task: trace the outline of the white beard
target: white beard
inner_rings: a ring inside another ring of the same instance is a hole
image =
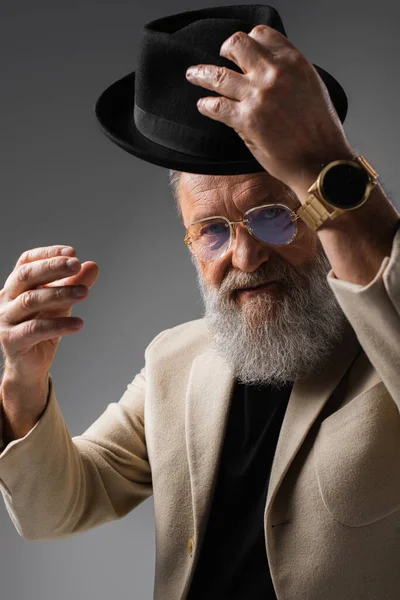
[[[233,369],[235,376],[241,383],[263,385],[271,384],[281,388],[287,383],[306,378],[320,367],[327,358],[335,345],[341,338],[348,322],[327,281],[327,274],[331,266],[320,243],[316,259],[298,268],[293,267],[283,260],[274,265],[264,262],[255,273],[242,273],[239,280],[237,272],[230,271],[218,289],[204,282],[197,260],[191,254],[191,259],[196,268],[198,285],[200,289],[205,310],[204,317],[211,334],[214,349]],[[276,290],[246,299],[241,303],[233,297],[233,289],[240,287],[261,283],[268,279],[282,279]]]

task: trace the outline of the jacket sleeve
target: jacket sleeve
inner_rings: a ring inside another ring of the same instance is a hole
[[[354,330],[361,345],[373,366],[379,375],[388,391],[400,410],[400,227],[398,227],[392,243],[391,255],[384,258],[378,271],[373,280],[364,286],[338,279],[334,274],[332,268],[327,275],[327,280],[336,297],[339,304]]]
[[[53,378],[49,375],[49,395],[45,409],[37,423],[24,437],[9,443],[5,449],[1,438],[0,469],[0,487],[7,510],[18,532],[23,538],[33,540],[45,540],[66,538],[124,516],[152,494],[152,480],[146,445],[144,417],[145,387],[145,366],[127,386],[119,401],[108,404],[104,412],[82,435],[71,437],[56,398]],[[158,338],[160,333],[148,347]]]

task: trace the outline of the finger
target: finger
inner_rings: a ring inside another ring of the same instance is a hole
[[[78,317],[57,317],[49,319],[34,319],[20,323],[12,327],[7,338],[7,355],[11,361],[14,355],[16,358],[22,347],[25,352],[40,342],[47,340],[53,340],[58,343],[61,340],[62,336],[69,335],[78,331],[83,327],[84,323],[82,319]]]
[[[37,287],[58,287],[62,285],[76,285],[83,284],[90,288],[94,285],[99,273],[99,266],[93,261],[86,261],[81,264],[81,270],[77,274],[44,284]]]
[[[62,256],[61,252],[64,248],[69,250],[68,256],[76,256],[76,252],[74,248],[70,246],[60,245],[54,245],[52,246],[40,247],[28,250],[24,252],[19,258],[14,268],[15,269],[19,267],[20,265],[37,260],[45,258],[51,258],[57,256]]]
[[[6,311],[3,315],[3,319],[10,325],[14,325],[38,315],[42,317],[50,317],[53,312],[55,316],[70,316],[73,305],[84,300],[88,297],[88,290],[83,288],[85,292],[83,296],[78,296],[75,292],[75,288],[71,286],[62,286],[56,290],[50,289],[40,289],[28,290],[20,295],[9,303]]]
[[[269,26],[260,24],[256,26],[249,32],[248,36],[257,42],[262,47],[264,51],[269,53],[271,60],[275,54],[280,54],[286,49],[293,50],[297,48],[280,32]]]
[[[238,112],[239,102],[220,96],[217,97],[206,97],[202,98],[197,102],[197,106],[200,113],[213,119],[214,120],[222,122],[229,126],[234,127],[237,122],[239,111]]]
[[[250,71],[254,71],[260,68],[260,62],[264,61],[268,56],[268,50],[265,48],[257,41],[244,32],[239,31],[235,33],[226,40],[223,43],[220,50],[220,55],[230,60],[240,67],[244,74]]]
[[[239,101],[246,97],[249,91],[249,82],[246,76],[225,67],[212,65],[197,65],[189,68],[186,73],[187,79],[192,83],[210,90],[215,91],[228,98]]]
[[[81,268],[81,262],[75,257],[57,256],[52,258],[36,260],[32,262],[27,262],[22,264],[9,275],[4,285],[4,289],[10,298],[14,298],[24,291],[38,287],[38,286],[51,281],[57,281],[63,277],[78,273]],[[75,264],[71,269],[67,264],[68,260],[73,260]]]

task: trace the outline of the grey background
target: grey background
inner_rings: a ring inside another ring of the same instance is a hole
[[[55,244],[73,244],[81,261],[94,260],[100,265],[100,275],[87,300],[74,308],[72,314],[84,318],[84,329],[61,340],[51,371],[58,401],[72,436],[80,434],[104,411],[108,403],[119,400],[128,384],[144,364],[144,348],[159,331],[202,316],[202,307],[194,270],[183,241],[184,230],[175,213],[166,170],[146,163],[122,151],[99,132],[93,113],[94,103],[104,88],[136,67],[137,40],[144,23],[162,15],[209,6],[211,2],[113,1],[64,0],[60,1],[2,0],[0,7],[1,108],[0,147],[1,157],[0,282],[1,288],[20,255],[27,249]],[[399,147],[400,122],[398,111],[400,39],[398,35],[399,8],[396,2],[385,0],[369,5],[364,1],[278,0],[273,4],[281,13],[289,38],[309,59],[334,74],[349,94],[349,112],[344,128],[351,143],[373,163],[392,202],[399,208]],[[126,517],[67,540],[36,542],[21,539],[0,501],[0,597],[9,600],[67,600],[123,598],[147,599],[152,597],[155,557],[153,503],[151,498]]]

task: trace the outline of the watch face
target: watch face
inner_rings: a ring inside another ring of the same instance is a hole
[[[368,174],[361,166],[348,164],[340,164],[332,167],[327,171],[323,177],[321,188],[324,197],[335,206],[339,208],[344,208],[355,207],[363,201],[365,194],[367,185],[369,181]]]

